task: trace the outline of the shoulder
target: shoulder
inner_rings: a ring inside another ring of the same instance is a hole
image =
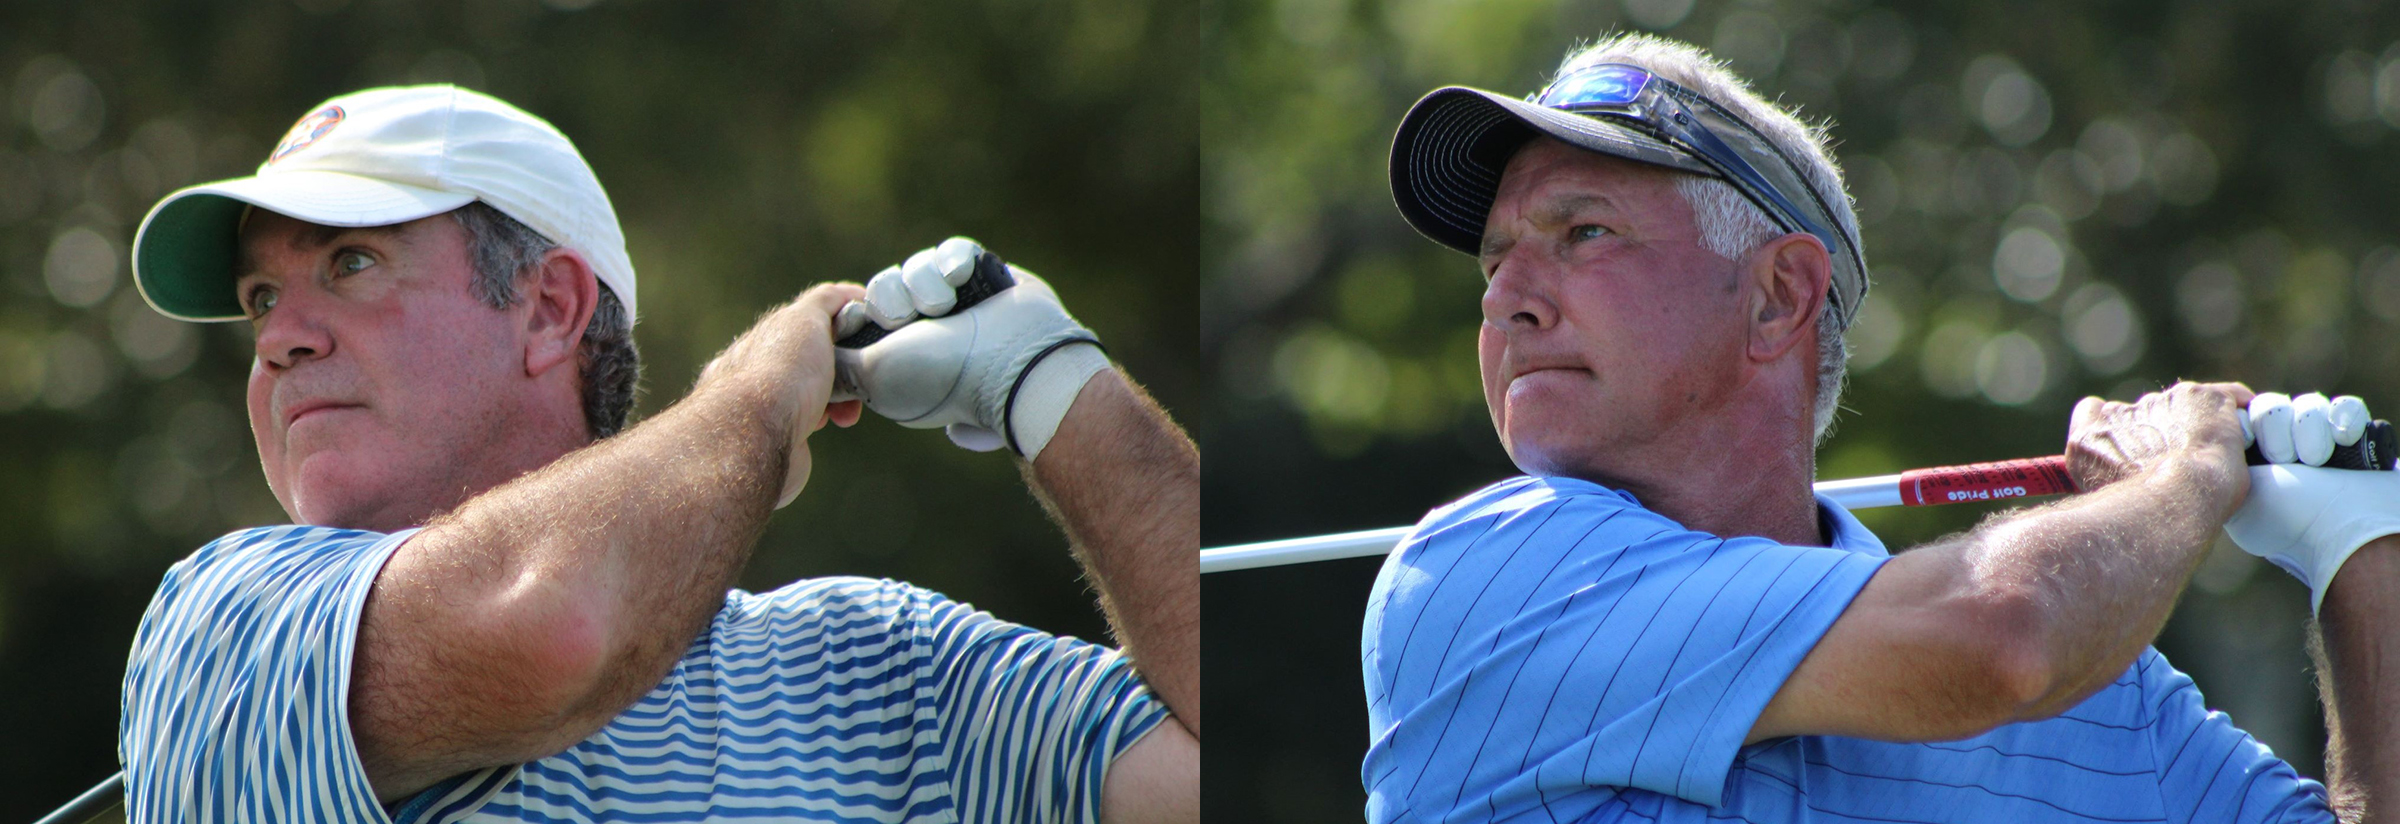
[[[730,592],[711,629],[719,654],[742,655],[746,649],[761,655],[782,655],[803,642],[830,655],[891,654],[943,638],[965,617],[990,617],[932,590],[895,580],[847,576],[805,578],[769,591],[754,593],[737,590]]]
[[[276,526],[241,530],[222,536],[172,566],[165,574],[140,630],[145,635],[159,628],[156,622],[198,609],[221,615],[227,601],[282,603],[326,596],[370,585],[384,558],[414,530],[392,534],[309,526]]]
[[[1095,666],[1114,665],[1122,655],[1109,647],[1012,623],[934,591],[900,581],[854,577],[807,578],[764,593],[731,592],[712,627],[707,653],[723,665],[793,673],[872,672],[895,683],[933,676],[936,684],[946,673],[988,665],[1011,671],[1011,662],[1078,660]]]
[[[1402,542],[1394,560],[1418,563],[1453,554],[1440,549],[1451,547],[1462,549],[1493,546],[1592,547],[1618,548],[1665,539],[1679,548],[1694,541],[1716,541],[1716,537],[1690,531],[1670,519],[1644,507],[1629,493],[1590,482],[1569,478],[1521,476],[1495,483],[1429,513]],[[1484,553],[1454,553],[1460,557]]]
[[[258,810],[305,792],[339,818],[359,818],[375,808],[343,714],[359,612],[382,562],[413,530],[390,535],[319,527],[287,526],[236,531],[208,544],[169,570],[137,629],[121,694],[120,754],[127,766],[129,791],[142,812],[165,810],[172,819],[209,802],[211,787],[225,792],[220,808]],[[313,777],[315,789],[295,788],[290,777],[304,773]],[[228,738],[222,731],[239,728],[246,734]]]
[[[126,688],[167,687],[182,676],[161,678],[161,667],[212,670],[236,661],[283,658],[315,649],[317,642],[339,636],[344,643],[383,559],[414,530],[392,535],[306,526],[279,526],[238,531],[213,541],[169,569],[137,628]]]
[[[1508,518],[1531,512],[1562,509],[1594,514],[1620,512],[1636,513],[1662,521],[1666,520],[1646,509],[1628,492],[1573,478],[1518,476],[1489,485],[1430,512],[1419,524],[1419,530],[1446,528],[1466,523]]]
[[[391,535],[366,531],[302,525],[285,525],[238,530],[214,540],[170,568],[165,577],[169,586],[192,583],[199,579],[250,578],[283,576],[359,560],[361,555],[386,544],[396,545],[392,538],[405,538],[411,531]]]
[[[1364,632],[1370,642],[1387,631],[1409,639],[1427,616],[1494,627],[1526,614],[1550,614],[1563,621],[1593,609],[1592,620],[1613,621],[1618,614],[1649,617],[1671,607],[1694,617],[1746,626],[1762,604],[1784,609],[1822,602],[1836,615],[1885,559],[1849,549],[1787,546],[1762,537],[1724,537],[1691,529],[1645,507],[1625,492],[1573,479],[1519,478],[1490,487],[1431,514],[1390,555],[1370,592]]]
[[[851,576],[830,576],[798,580],[773,590],[757,593],[736,590],[730,593],[719,619],[747,623],[811,623],[823,625],[844,625],[903,622],[918,619],[925,611],[950,602],[939,593],[899,581]]]

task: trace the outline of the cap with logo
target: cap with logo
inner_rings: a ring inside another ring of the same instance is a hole
[[[233,288],[239,228],[244,211],[251,206],[320,225],[347,227],[391,225],[450,211],[480,200],[564,247],[578,251],[636,319],[635,275],[613,209],[592,170],[564,135],[545,121],[488,95],[446,85],[370,89],[334,98],[315,108],[292,128],[254,175],[188,187],[168,195],[148,213],[137,233],[132,258],[136,286],[152,307],[170,317],[195,321],[239,320],[246,316]]]
[[[1392,145],[1388,172],[1396,205],[1410,225],[1431,239],[1471,255],[1478,254],[1484,226],[1508,162],[1527,141],[1541,134],[1589,151],[1725,181],[1787,232],[1803,232],[1818,237],[1832,260],[1828,307],[1846,330],[1869,287],[1856,219],[1846,197],[1820,195],[1799,162],[1734,110],[1639,66],[1608,62],[1569,71],[1529,100],[1460,85],[1435,90],[1418,101],[1403,118]]]

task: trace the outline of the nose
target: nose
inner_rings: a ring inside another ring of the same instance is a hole
[[[305,300],[300,295],[287,293],[279,296],[276,304],[256,326],[255,351],[257,357],[271,372],[288,369],[304,361],[329,355],[333,349],[333,340],[319,319],[312,317]]]
[[[1539,263],[1531,258],[1530,244],[1519,244],[1504,255],[1493,268],[1481,301],[1483,316],[1487,324],[1506,331],[1529,331],[1549,328],[1557,321],[1557,308],[1548,295],[1548,282]]]

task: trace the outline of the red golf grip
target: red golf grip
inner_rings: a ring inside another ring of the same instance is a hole
[[[962,312],[1015,285],[1015,280],[1006,264],[996,255],[986,250],[978,253],[973,270],[968,279],[956,288],[956,302],[949,314]],[[865,327],[835,342],[837,347],[851,349],[864,348],[892,332],[871,321]]]
[[[1912,470],[1901,474],[1899,493],[1903,506],[1918,506],[2066,494],[2079,491],[2068,471],[2064,455]],[[2326,468],[2392,470],[2395,464],[2395,433],[2389,421],[2377,420],[2371,423],[2358,441],[2350,446],[2337,446],[2325,464]],[[2245,453],[2249,465],[2263,465],[2267,462],[2254,446]]]
[[[2042,457],[1911,470],[1901,475],[1899,492],[1903,506],[1918,506],[2065,494],[2078,491],[2067,470],[2065,456]]]

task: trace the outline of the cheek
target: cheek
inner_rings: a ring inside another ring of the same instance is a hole
[[[387,413],[383,422],[404,441],[424,443],[475,442],[493,436],[488,430],[513,397],[522,374],[522,359],[513,347],[506,318],[478,307],[384,335],[373,365],[362,365],[362,371],[370,371],[376,395]]]
[[[273,383],[255,358],[247,385],[246,404],[249,421],[254,437],[263,456],[280,453],[280,439],[273,436],[270,413]]]
[[[1505,419],[1506,364],[1505,359],[1507,340],[1506,335],[1488,323],[1480,327],[1478,343],[1478,361],[1482,387],[1489,411],[1496,425],[1504,425]]]
[[[1497,386],[1504,369],[1503,360],[1506,348],[1506,336],[1493,326],[1486,324],[1479,329],[1478,348],[1478,362],[1483,385],[1488,395]]]

